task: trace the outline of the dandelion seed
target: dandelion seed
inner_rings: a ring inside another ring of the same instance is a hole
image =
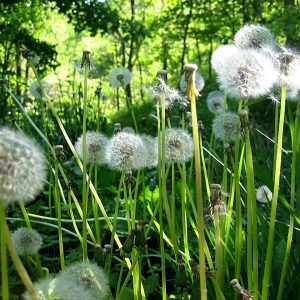
[[[230,56],[228,55],[221,65],[216,67],[216,71],[218,76],[217,78],[221,89],[230,96],[237,99],[241,99],[256,98],[268,94],[278,80],[279,76],[279,73],[270,59],[259,53],[255,50],[250,49],[250,50],[239,49],[239,51],[232,51],[236,52]]]
[[[35,143],[35,142],[21,133],[12,130],[7,128],[1,128],[0,131],[0,200],[6,205],[16,201],[22,201],[29,202],[33,200],[43,188],[46,181],[46,160],[40,148]]]
[[[204,88],[204,83],[205,85],[204,79],[197,71],[195,74],[195,87],[198,93]],[[180,90],[184,93],[186,93],[187,89],[187,82],[185,76],[185,74],[183,74],[180,80],[179,86],[180,84]]]
[[[55,279],[51,276],[47,278],[41,280],[36,283],[34,283],[34,287],[38,294],[40,298],[40,300],[53,300],[58,298],[56,298],[55,289],[55,283],[56,279]],[[32,298],[29,293],[30,292],[25,292],[23,295],[23,299],[26,300],[32,300]]]
[[[15,248],[18,255],[22,256],[27,254],[28,255],[32,255],[37,253],[40,249],[42,245],[42,239],[40,235],[36,230],[27,228],[25,227],[20,227],[12,233],[12,240]]]
[[[124,132],[119,132],[112,137],[109,141],[106,148],[106,160],[108,164],[111,168],[116,170],[128,172],[133,170],[137,170],[143,168],[147,163],[148,158],[148,154],[146,146],[141,137],[135,134]]]
[[[270,189],[265,185],[261,186],[256,190],[256,199],[261,203],[266,203],[271,202],[273,195]]]
[[[251,25],[246,25],[239,29],[236,33],[234,37],[234,44],[239,47],[244,48],[248,48],[261,49],[265,47],[267,47],[271,49],[276,49],[276,43],[275,38],[270,30],[264,26],[259,24],[249,24]]]
[[[213,91],[208,94],[207,100],[207,104],[209,111],[215,114],[222,113],[224,110],[224,94],[219,91]],[[226,107],[227,109],[227,104]]]
[[[100,300],[104,299],[108,294],[109,290],[108,281],[103,270],[94,263],[77,262],[69,266],[56,277],[55,289],[56,293],[58,299],[70,300],[73,299],[96,300]]]
[[[169,129],[166,129],[166,162],[170,163],[173,162],[179,162],[177,163],[189,161],[193,156],[194,154],[194,147],[193,140],[190,134],[186,131],[182,129],[171,128],[167,128]]]
[[[39,81],[34,81],[30,86],[30,93],[36,98],[41,99],[43,97],[43,93],[38,82]],[[41,79],[41,83],[47,95],[51,95],[52,93],[52,87],[46,81],[42,80]]]
[[[132,75],[130,71],[127,68],[123,67],[116,67],[109,75],[109,81],[111,86],[116,87],[123,87],[129,84],[131,80]]]
[[[103,134],[99,132],[88,131],[86,134],[87,158],[87,163],[94,163],[100,165],[102,165],[106,163],[105,156],[105,152],[106,146],[108,142],[108,138]],[[75,144],[75,148],[78,155],[82,160],[83,158],[83,136],[81,135]]]
[[[231,112],[227,112],[225,113],[219,114],[214,118],[212,128],[213,128],[213,132],[217,139],[220,139],[227,142],[231,142],[235,141],[236,137],[238,134],[238,122],[239,118],[237,114]]]

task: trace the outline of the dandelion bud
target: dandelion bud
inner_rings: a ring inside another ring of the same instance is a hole
[[[157,78],[161,80],[164,81],[165,84],[167,84],[167,77],[168,71],[166,70],[161,70],[157,71],[156,79]]]
[[[213,91],[208,94],[207,101],[207,106],[210,112],[214,113],[215,114],[222,113],[224,110],[224,94],[219,91]],[[226,107],[227,109],[227,106]]]
[[[17,253],[17,254],[21,256],[26,255],[32,255],[37,253],[40,249],[42,245],[42,239],[40,235],[36,230],[27,228],[25,227],[20,227],[12,233],[12,240]]]
[[[86,148],[87,146],[86,153],[87,163],[94,163],[100,165],[101,165],[105,164],[106,160],[105,159],[105,150],[108,140],[108,138],[103,134],[99,132],[95,132],[89,131],[86,134]],[[83,159],[83,136],[84,135],[80,136],[75,144],[75,147],[76,151],[81,159]]]
[[[273,195],[270,189],[265,185],[261,186],[256,190],[256,199],[261,203],[266,203],[271,202]]]
[[[145,144],[142,138],[138,135],[125,132],[120,132],[112,137],[108,143],[106,149],[106,160],[109,166],[113,169],[126,172],[143,168],[146,166],[148,158],[148,152]]]
[[[203,89],[205,83],[203,77],[197,72],[195,72],[195,87],[198,93]],[[180,80],[179,86],[180,84],[180,90],[185,93],[187,92],[187,85],[186,74],[183,74]]]
[[[259,24],[249,24],[251,25],[246,25],[239,29],[236,33],[234,37],[234,42],[236,46],[243,48],[248,48],[261,49],[265,47],[267,47],[271,49],[275,49],[276,47],[276,43],[275,38],[270,30],[264,26]]]
[[[194,153],[194,147],[193,140],[190,134],[186,131],[182,129],[168,128],[166,131],[166,162],[170,163],[173,162],[184,162],[188,161],[193,157]]]
[[[116,67],[109,75],[109,81],[111,86],[114,87],[124,87],[128,85],[130,83],[132,75],[128,68],[122,67]]]
[[[221,185],[219,184],[212,184],[210,185],[211,193],[211,201],[214,202],[218,199],[219,199],[220,192],[221,190]]]
[[[63,146],[61,145],[56,145],[55,148],[56,158],[59,163],[61,163],[65,161],[66,159],[64,152]]]
[[[134,244],[134,235],[135,234],[131,233],[127,236],[127,238],[124,243],[120,253],[122,257],[130,257]]]
[[[4,203],[4,205],[17,201],[21,201],[30,202],[36,197],[43,188],[46,178],[46,167],[47,165],[46,160],[40,148],[35,143],[35,142],[21,133],[5,128],[0,128],[0,198]]]
[[[56,299],[81,299],[100,300],[105,299],[108,294],[109,290],[108,281],[103,270],[94,263],[82,262],[78,262],[69,266],[56,277],[55,285],[56,293]]]
[[[122,132],[122,128],[121,123],[115,123],[114,126],[114,134],[116,134],[120,132],[121,130]]]
[[[213,125],[212,126],[214,135],[215,135],[217,139],[220,139],[224,141],[229,142],[235,141],[235,139],[238,133],[238,115],[234,113],[230,112],[225,112],[227,113],[218,114],[213,121]]]

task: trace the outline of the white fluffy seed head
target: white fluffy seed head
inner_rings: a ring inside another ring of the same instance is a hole
[[[145,167],[147,163],[148,156],[148,152],[145,144],[142,138],[136,134],[124,132],[117,132],[109,141],[106,148],[106,160],[108,165],[113,169],[121,171],[128,171],[137,170]]]
[[[7,128],[0,128],[0,202],[2,200],[5,206],[13,202],[18,201],[30,202],[38,195],[43,188],[46,181],[47,169],[47,164],[43,153],[33,140],[20,133]]]
[[[35,230],[24,227],[20,227],[12,233],[12,240],[15,248],[18,255],[22,256],[28,254],[26,255],[31,255],[35,254],[39,251],[41,247],[43,242],[41,237],[39,233]]]
[[[34,81],[30,86],[30,93],[36,98],[37,98],[41,99],[43,96],[42,90],[39,85],[38,81]],[[48,95],[52,94],[52,86],[51,88],[50,84],[43,80],[41,80],[41,83],[47,95],[48,93]]]
[[[109,75],[109,81],[111,86],[116,87],[123,87],[129,84],[131,80],[132,76],[131,72],[127,68],[123,67],[116,67]]]
[[[263,185],[258,188],[257,187],[256,194],[256,199],[261,203],[267,203],[271,201],[273,196],[272,192],[271,191],[266,185]]]
[[[216,137],[217,138],[222,140],[226,142],[231,142],[235,141],[236,137],[238,134],[238,122],[239,118],[237,114],[236,113],[228,112],[227,112],[216,115],[213,121],[213,125],[212,126],[213,132]]]
[[[279,73],[270,59],[254,50],[239,49],[234,55],[228,55],[222,65],[217,68],[217,79],[220,85],[221,90],[222,90],[230,96],[237,99],[243,99],[256,98],[268,94],[279,79]]]
[[[226,65],[228,60],[230,59],[240,52],[240,49],[237,47],[233,45],[220,45],[213,53],[211,59],[211,63],[213,68],[217,73],[222,69],[224,68],[224,65]]]
[[[222,113],[224,110],[224,96],[222,92],[218,91],[212,91],[214,92],[210,92],[207,97],[207,104],[209,111],[215,114]],[[226,107],[227,109],[227,106]]]
[[[105,156],[105,150],[108,142],[108,138],[103,134],[100,132],[88,131],[86,134],[87,157],[87,163],[94,163],[100,165],[102,165],[106,163]],[[83,159],[83,136],[81,135],[75,144],[75,147],[76,151],[81,159]]]
[[[104,299],[108,295],[109,289],[108,281],[103,270],[94,263],[82,262],[78,262],[69,266],[56,277],[55,288],[57,299],[71,300],[72,299],[96,300],[100,300]]]
[[[51,276],[48,277],[44,279],[42,279],[34,284],[34,287],[38,294],[40,298],[40,300],[49,300],[56,299],[55,290],[55,279]],[[23,299],[26,300],[32,300],[32,298],[27,290],[23,295]]]
[[[154,87],[144,87],[144,89],[156,103],[155,104],[159,107],[161,107],[161,101],[162,97],[164,97],[165,103],[165,109],[170,110],[173,106],[175,102],[176,101],[181,102],[184,98],[184,96],[176,89],[172,88],[163,81],[162,79],[158,78],[159,82],[159,85],[153,88]]]
[[[278,57],[280,63],[281,75],[281,79],[286,85],[290,90],[299,90],[300,88],[300,54],[294,50],[286,47],[281,47],[279,52]]]
[[[270,30],[264,26],[259,24],[251,24],[249,25],[245,25],[237,31],[234,37],[234,42],[236,46],[243,48],[249,48],[260,49],[264,47],[268,47],[272,49],[276,49],[276,43],[275,38]]]
[[[157,167],[158,161],[158,153],[157,138],[147,135],[141,135],[141,137],[146,147],[147,151],[148,152],[146,158],[147,156],[145,167],[149,168],[149,169]]]
[[[203,77],[197,72],[195,74],[195,87],[198,93],[204,88],[205,82]],[[180,84],[180,90],[184,93],[186,93],[187,89],[187,83],[185,74],[183,74],[180,80],[179,86]]]
[[[166,137],[165,141],[166,161],[167,163],[176,162],[184,162],[188,161],[193,157],[194,153],[194,147],[193,140],[191,136],[186,130],[175,128],[170,128],[166,129]]]

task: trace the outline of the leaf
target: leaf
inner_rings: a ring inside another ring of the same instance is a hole
[[[143,283],[146,296],[147,297],[153,292],[158,285],[158,277],[157,275],[153,275],[145,279]]]

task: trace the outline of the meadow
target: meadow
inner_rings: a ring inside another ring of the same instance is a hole
[[[0,164],[1,299],[67,300],[126,299],[215,299],[219,300],[232,299],[299,299],[300,265],[299,207],[300,201],[300,129],[300,55],[298,50],[261,23],[248,23],[236,28],[232,37],[214,45],[209,59],[195,64],[195,56],[186,54],[179,65],[179,57],[169,64],[178,66],[168,69],[145,55],[136,67],[130,64],[134,57],[130,51],[127,67],[122,59],[129,54],[123,46],[115,59],[111,54],[113,41],[101,39],[101,47],[93,37],[78,37],[76,31],[81,23],[76,23],[74,35],[70,23],[46,12],[48,20],[58,38],[69,34],[68,40],[58,46],[57,60],[44,52],[46,48],[32,47],[23,42],[17,50],[16,77],[8,67],[0,79],[1,91]],[[24,81],[18,74],[18,67],[27,73]],[[4,45],[0,50],[4,63],[6,54]],[[48,32],[41,30],[37,35],[46,38]],[[65,32],[55,27],[58,19]],[[105,31],[105,18],[99,22]],[[115,11],[107,11],[107,18]],[[148,49],[151,55],[156,49]],[[143,65],[148,58],[148,66]]]

